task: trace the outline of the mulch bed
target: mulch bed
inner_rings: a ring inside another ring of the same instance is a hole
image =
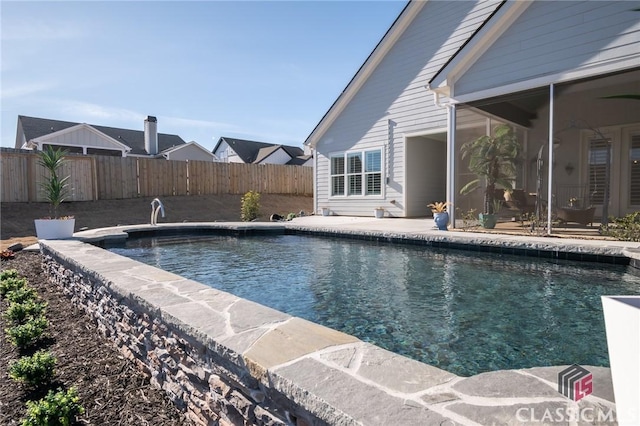
[[[18,252],[13,260],[2,261],[1,269],[16,269],[48,304],[46,316],[50,323],[46,337],[38,347],[50,350],[57,359],[54,385],[67,389],[72,386],[77,389],[85,411],[76,424],[113,425],[188,425],[192,423],[168,399],[162,391],[152,387],[146,377],[129,361],[124,358],[111,343],[102,336],[90,319],[81,311],[77,310],[55,285],[49,283],[41,268],[41,257],[39,253],[27,252]],[[19,425],[26,412],[26,401],[42,397],[43,392],[36,392],[8,378],[8,362],[18,359],[22,354],[6,339],[4,330],[7,326],[4,318],[0,317],[0,425]],[[0,312],[6,311],[7,303],[3,300],[0,304]]]

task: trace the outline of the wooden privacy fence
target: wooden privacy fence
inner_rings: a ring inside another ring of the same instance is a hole
[[[155,196],[233,194],[243,194],[251,190],[263,193],[305,195],[313,195],[313,171],[311,167],[262,164],[219,163],[199,161],[176,161],[131,157],[85,156],[69,155],[61,175],[69,175],[69,201],[105,200]],[[12,202],[45,201],[40,190],[41,183],[47,178],[47,172],[38,163],[38,154],[18,151],[2,150],[0,157],[0,166],[2,170],[1,202]]]

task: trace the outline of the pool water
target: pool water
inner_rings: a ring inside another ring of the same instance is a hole
[[[640,295],[640,277],[627,272],[629,267],[549,260],[406,245],[396,245],[340,239],[290,235],[273,236],[182,238],[173,241],[164,239],[135,239],[112,251],[296,316],[339,330],[392,351],[463,376],[494,370],[572,364],[609,366],[600,295]]]

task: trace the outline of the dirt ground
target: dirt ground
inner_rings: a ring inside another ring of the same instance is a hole
[[[62,203],[58,215],[73,215],[76,220],[75,231],[121,225],[149,223],[152,197],[121,200],[106,200]],[[162,197],[165,210],[165,217],[158,216],[158,222],[195,222],[240,221],[241,195],[226,195]],[[0,251],[11,244],[20,242],[25,246],[36,242],[34,220],[52,215],[48,203],[0,203]],[[270,216],[275,213],[285,216],[289,213],[298,213],[302,211],[309,215],[313,210],[313,197],[303,196],[261,194],[260,205],[261,205],[259,221],[268,221]]]
[[[6,340],[4,330],[7,326],[4,316],[0,314],[0,425],[19,425],[26,412],[26,401],[42,398],[48,389],[76,387],[85,413],[78,418],[77,425],[153,425],[167,426],[192,424],[184,414],[173,405],[162,391],[152,387],[147,379],[132,362],[124,358],[117,350],[113,344],[102,336],[93,322],[82,312],[74,308],[58,287],[49,283],[41,268],[41,257],[39,253],[20,251],[13,260],[2,261],[1,269],[16,269],[22,277],[27,278],[29,285],[36,289],[40,298],[48,303],[46,316],[50,323],[45,338],[35,347],[23,354]],[[53,385],[37,390],[14,382],[8,375],[9,364],[24,355],[28,355],[38,349],[50,350],[57,360]],[[8,303],[3,300],[0,304],[0,312],[4,313]]]

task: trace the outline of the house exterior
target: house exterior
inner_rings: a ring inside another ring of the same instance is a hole
[[[42,150],[45,145],[64,148],[70,152],[88,155],[104,155],[128,157],[164,158],[168,160],[186,160],[215,161],[215,156],[205,148],[195,142],[186,142],[177,135],[166,134],[157,132],[157,119],[149,115],[144,121],[144,131],[117,128],[88,124],[24,116],[20,115],[18,119],[15,148]]]
[[[482,188],[469,195],[460,196],[460,189],[476,176],[470,175],[459,151],[463,143],[489,133],[499,124],[511,125],[521,144],[522,154],[513,186],[535,194],[548,208],[549,223],[552,210],[566,205],[570,199],[579,199],[581,204],[596,206],[596,215],[622,215],[640,209],[640,100],[611,98],[616,95],[640,94],[640,14],[635,3],[620,1],[487,1],[410,1],[336,101],[304,142],[314,151],[315,210],[325,207],[338,215],[372,216],[375,207],[384,207],[390,217],[416,217],[430,215],[427,203],[446,200],[454,203],[450,210],[459,213],[482,208]]]
[[[312,162],[311,155],[307,155],[303,149],[298,147],[254,141],[238,139],[221,136],[213,150],[213,154],[221,161],[226,162],[234,162],[252,164],[269,164],[292,165],[312,166]]]

